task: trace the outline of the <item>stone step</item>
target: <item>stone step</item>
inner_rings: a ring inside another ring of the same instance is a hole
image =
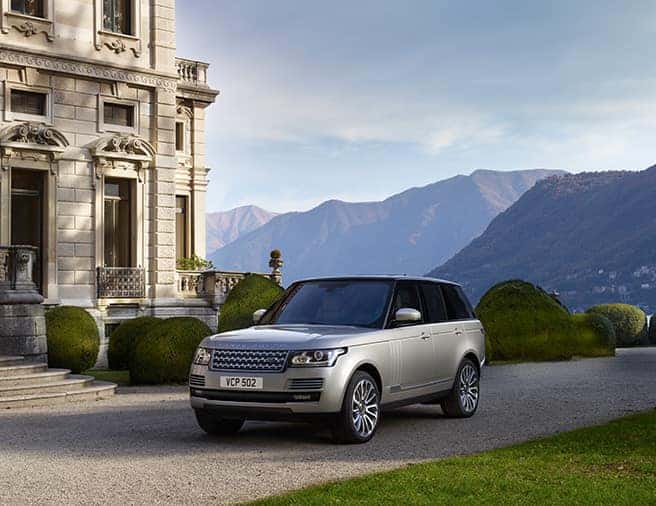
[[[7,387],[17,386],[40,385],[55,382],[60,382],[68,378],[71,372],[69,369],[48,369],[47,370],[33,374],[21,374],[13,376],[0,377],[0,389]]]
[[[62,392],[73,391],[87,386],[93,382],[94,378],[90,376],[75,375],[71,375],[61,381],[47,382],[32,384],[0,387],[0,398],[33,395],[37,395]]]
[[[0,397],[0,409],[17,408],[23,408],[52,405],[73,402],[103,399],[113,396],[116,388],[116,384],[99,381],[95,381],[84,387],[74,388],[67,391],[50,393],[40,393],[28,395],[18,395],[11,397]]]
[[[24,364],[8,365],[0,366],[0,378],[17,376],[22,375],[31,375],[47,371],[47,364],[43,363],[22,363]]]
[[[24,357],[20,356],[0,356],[0,367],[12,365],[19,365],[20,363],[24,363]]]

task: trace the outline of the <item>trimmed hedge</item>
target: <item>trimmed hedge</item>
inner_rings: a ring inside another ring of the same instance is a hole
[[[96,362],[99,350],[99,334],[97,324],[91,315],[82,308],[69,306],[59,306],[46,311],[46,327],[48,351],[48,367],[69,369],[74,373],[81,373],[92,367]]]
[[[611,333],[609,323],[597,318],[571,315],[565,307],[540,288],[521,280],[511,280],[494,285],[482,298],[475,310],[486,331],[486,359],[491,360],[522,360],[537,361],[570,359],[573,355],[587,356],[614,355],[614,339]]]
[[[268,308],[285,292],[278,284],[263,276],[255,274],[249,274],[238,283],[230,292],[221,310],[218,331],[222,332],[249,327],[253,325],[252,315],[256,310]]]
[[[576,336],[572,341],[573,347],[572,351],[574,355],[588,357],[604,356],[606,355],[611,356],[615,355],[616,337],[613,326],[609,319],[602,315],[585,313],[572,315],[576,329]]]
[[[548,294],[531,284],[520,280],[512,280],[495,285],[483,296],[476,309],[476,313],[486,329],[486,359],[491,360],[554,360],[571,358],[568,342],[574,331],[574,324],[569,313]]]
[[[645,313],[639,308],[633,305],[616,303],[617,304],[604,304],[591,307],[585,312],[592,314],[599,314],[609,319],[613,326],[617,341],[617,346],[630,346],[648,343],[648,338],[647,319]]]
[[[203,338],[213,333],[205,323],[195,318],[189,317],[178,317],[162,320],[155,325],[141,338],[136,341],[134,351],[129,360],[130,379],[132,384],[148,384],[183,383],[187,381],[190,367],[195,351]]]
[[[113,370],[128,370],[129,358],[134,349],[135,342],[143,337],[160,319],[152,316],[144,316],[122,322],[114,331],[110,337],[108,348],[108,360],[109,368]]]
[[[655,319],[653,315],[650,319],[649,332],[649,343],[655,345],[656,345],[656,317]]]

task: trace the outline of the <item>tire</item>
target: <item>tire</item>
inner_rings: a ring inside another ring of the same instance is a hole
[[[214,436],[223,436],[237,433],[240,430],[244,423],[244,419],[224,419],[200,409],[196,409],[195,414],[198,425],[208,434]]]
[[[480,397],[480,371],[476,364],[469,358],[464,358],[458,369],[452,390],[440,403],[442,410],[447,417],[456,418],[467,418],[473,416],[477,409]]]
[[[363,371],[356,371],[350,381],[345,393],[342,408],[332,426],[333,437],[335,442],[345,444],[359,444],[367,442],[374,436],[380,421],[380,393],[376,382],[371,375]]]

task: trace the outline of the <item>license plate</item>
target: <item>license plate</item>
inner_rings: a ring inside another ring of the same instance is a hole
[[[263,377],[253,377],[231,376],[220,376],[220,384],[221,388],[230,389],[263,389]]]

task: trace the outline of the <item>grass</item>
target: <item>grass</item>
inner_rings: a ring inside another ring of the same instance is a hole
[[[130,378],[129,371],[125,370],[96,369],[92,369],[85,372],[85,374],[93,377],[97,380],[110,382],[118,384],[120,386],[126,386],[130,384]]]
[[[609,504],[643,505],[656,504],[656,410],[632,416],[600,426],[582,429],[535,441],[468,457],[456,457],[434,462],[411,465],[401,469],[313,487],[253,503],[258,505],[397,504]]]

